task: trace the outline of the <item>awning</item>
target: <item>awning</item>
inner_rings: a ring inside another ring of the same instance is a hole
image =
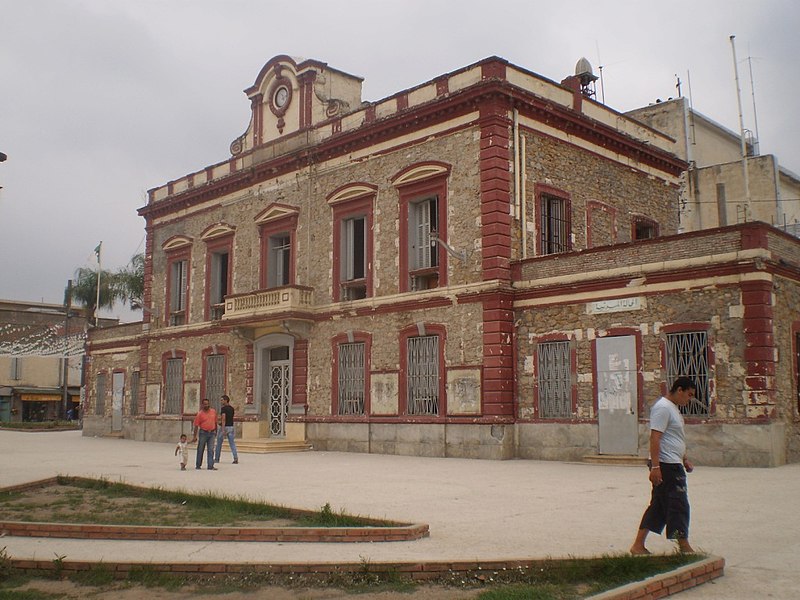
[[[62,400],[64,398],[60,395],[52,394],[20,394],[20,401],[39,402],[57,402]]]

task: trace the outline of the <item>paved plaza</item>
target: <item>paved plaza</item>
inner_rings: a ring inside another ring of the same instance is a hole
[[[216,492],[300,508],[318,509],[328,502],[335,511],[430,525],[430,538],[412,542],[328,544],[290,543],[107,541],[5,537],[0,543],[12,557],[50,560],[55,555],[71,560],[239,562],[317,562],[485,560],[603,555],[628,551],[649,495],[647,472],[641,467],[596,465],[522,460],[502,461],[425,458],[328,452],[310,452],[258,455],[240,453],[240,464],[233,466],[226,444],[218,471],[195,470],[192,449],[189,470],[180,472],[172,444],[81,437],[80,432],[37,433],[0,431],[0,451],[5,459],[0,470],[0,485],[6,486],[63,474],[99,477],[140,485]],[[683,593],[680,598],[713,599],[800,598],[800,519],[797,508],[800,497],[800,464],[771,469],[698,467],[688,480],[692,509],[691,541],[696,549],[726,558],[726,575],[720,580]],[[648,545],[653,552],[672,552],[673,544],[651,534]]]

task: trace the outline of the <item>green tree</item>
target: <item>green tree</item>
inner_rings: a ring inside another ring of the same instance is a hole
[[[115,273],[114,278],[114,283],[117,293],[117,298],[124,302],[128,303],[132,310],[139,310],[143,308],[144,285],[144,272],[145,260],[143,252],[133,256],[127,266],[122,268]]]
[[[97,293],[98,273],[97,269],[82,267],[76,270],[73,278],[72,295],[73,302],[86,308],[88,317],[94,315],[97,302]],[[106,270],[100,270],[100,285],[99,308],[112,308],[114,303],[120,296],[116,282],[116,274]]]

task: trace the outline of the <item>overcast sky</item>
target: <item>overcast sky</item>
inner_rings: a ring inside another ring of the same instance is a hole
[[[229,157],[229,143],[246,130],[250,113],[249,102],[242,90],[252,85],[261,67],[277,54],[316,59],[364,79],[363,100],[377,100],[494,54],[557,82],[573,72],[578,58],[587,57],[597,73],[602,64],[605,102],[621,112],[676,95],[676,74],[695,109],[734,131],[739,129],[730,35],[735,35],[746,129],[755,129],[749,72],[752,64],[761,152],[776,154],[782,166],[800,173],[800,66],[800,4],[797,0],[547,1],[343,0],[339,1],[273,0],[0,0],[0,150],[9,156],[0,171],[0,298],[61,303],[65,284],[79,266],[95,266],[93,249],[103,240],[103,268],[117,269],[144,248],[144,221],[136,213],[146,202],[146,191]],[[114,312],[125,320],[132,320],[126,311]]]

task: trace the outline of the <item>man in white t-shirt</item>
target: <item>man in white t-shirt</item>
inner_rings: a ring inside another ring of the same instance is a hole
[[[684,421],[679,408],[688,405],[696,390],[696,384],[689,377],[677,377],[666,397],[661,397],[650,409],[650,470],[649,479],[652,485],[651,501],[644,513],[633,545],[630,550],[633,555],[650,554],[644,544],[649,531],[660,534],[666,525],[667,538],[677,540],[681,552],[688,553],[694,552],[688,540],[690,510],[687,492],[686,473],[693,471],[693,466],[686,456]]]

